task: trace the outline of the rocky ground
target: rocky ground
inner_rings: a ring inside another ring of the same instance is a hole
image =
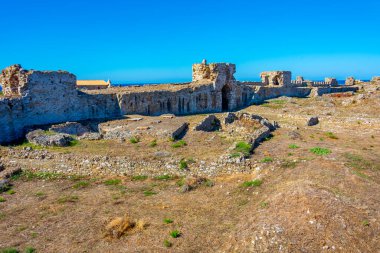
[[[131,116],[127,119],[103,123],[102,131],[111,131],[108,138],[96,140],[81,139],[66,147],[44,147],[29,143],[0,148],[2,177],[12,171],[19,172],[9,176],[11,186],[6,186],[0,194],[0,249],[14,248],[20,251],[35,249],[39,252],[256,252],[380,252],[380,117],[380,92],[372,86],[354,95],[350,93],[329,95],[304,99],[278,98],[262,105],[248,107],[241,111],[253,115],[260,115],[279,127],[263,140],[250,156],[245,154],[246,146],[238,147],[241,142],[252,144],[250,138],[263,128],[262,124],[237,121],[236,125],[223,126],[226,114],[216,114],[222,125],[207,132],[194,129],[209,115],[197,115],[174,118]],[[184,123],[189,124],[186,132],[177,140],[170,134]],[[308,119],[318,115],[319,123],[314,126],[307,126]],[[151,123],[163,121],[160,131],[151,130]],[[119,135],[112,131],[121,126],[124,134]]]

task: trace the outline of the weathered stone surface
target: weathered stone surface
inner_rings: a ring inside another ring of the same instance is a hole
[[[198,125],[194,127],[194,130],[198,131],[202,131],[209,132],[218,130],[220,127],[220,120],[214,115],[209,115],[201,121]]]
[[[228,113],[227,113],[224,119],[224,124],[229,124],[233,123],[236,119],[238,119],[235,113],[230,112]]]
[[[377,76],[372,78],[372,82],[377,83],[375,84],[380,84],[380,76]]]
[[[90,129],[77,122],[67,122],[65,123],[56,125],[50,126],[52,127],[48,130],[53,131],[59,133],[63,133],[71,135],[76,135],[80,136],[90,131]]]
[[[275,86],[286,87],[290,87],[293,85],[291,81],[291,72],[289,71],[269,71],[265,72],[262,72],[260,76],[261,76],[262,83],[264,83],[264,85]]]
[[[19,65],[15,65],[6,69],[1,73],[0,82],[2,84],[5,96],[0,98],[0,143],[8,143],[24,137],[27,129],[39,125],[48,125],[69,122],[86,120],[109,119],[129,114],[150,115],[156,115],[169,114],[182,115],[200,113],[211,113],[235,110],[248,105],[260,103],[268,99],[283,96],[305,97],[311,93],[311,88],[297,88],[291,81],[291,72],[285,71],[264,72],[262,76],[264,84],[255,82],[238,83],[234,76],[236,65],[227,63],[209,63],[205,61],[200,64],[193,64],[193,83],[170,85],[155,85],[131,87],[115,87],[102,90],[80,91],[76,89],[76,76],[64,71],[43,71],[25,70]],[[333,92],[341,92],[340,87],[328,87],[324,90],[315,90],[317,95]]]
[[[307,122],[307,126],[313,126],[318,124],[319,122],[319,118],[316,116],[309,118]]]
[[[81,140],[85,139],[86,140],[99,140],[103,138],[103,136],[99,133],[93,132],[90,132],[86,133],[82,134],[84,135],[79,136],[79,138],[77,139]]]
[[[350,86],[355,85],[355,78],[353,77],[348,77],[345,82],[346,87],[347,86]]]
[[[31,143],[42,146],[57,146],[62,147],[71,145],[70,144],[70,142],[74,140],[70,135],[58,133],[47,133],[44,131],[39,129],[28,133],[26,136],[27,140]]]
[[[338,86],[338,82],[336,78],[330,77],[326,77],[325,79],[325,83],[327,83],[331,86]]]
[[[5,96],[21,96],[23,92],[23,90],[27,81],[27,71],[23,70],[21,66],[22,65],[17,64],[9,67],[3,70],[2,71],[0,77],[0,83],[2,84],[3,92]]]

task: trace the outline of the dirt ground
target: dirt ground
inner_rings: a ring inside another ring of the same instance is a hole
[[[13,189],[0,195],[0,249],[14,248],[22,252],[30,246],[38,252],[380,252],[380,91],[369,94],[358,94],[353,97],[326,96],[306,99],[280,98],[262,105],[247,107],[243,111],[260,115],[278,123],[282,127],[273,132],[273,138],[264,142],[255,150],[250,159],[256,161],[257,166],[244,173],[223,174],[208,178],[208,183],[199,185],[191,191],[182,192],[183,178],[177,176],[156,178],[133,175],[121,177],[113,176],[106,177],[94,176],[79,177],[50,173],[27,172],[12,179]],[[231,140],[220,137],[220,133],[195,133],[184,136],[187,147],[173,150],[170,143],[162,141],[153,149],[170,151],[174,157],[190,157],[206,160],[222,153],[231,145]],[[138,159],[151,159],[153,151],[146,146],[151,140],[146,139],[137,144],[98,141],[86,142],[74,147],[48,151],[61,153],[68,152],[86,156],[93,156],[102,153],[116,156],[122,153]],[[131,229],[118,238],[107,235],[106,225],[114,219],[125,215],[144,224],[138,229]],[[306,127],[306,119],[318,114],[320,123],[312,127]],[[190,123],[202,118],[198,116],[187,116]],[[177,229],[180,237],[174,238],[170,235]],[[4,155],[9,147],[2,147],[0,154]],[[25,160],[23,166],[29,161]]]

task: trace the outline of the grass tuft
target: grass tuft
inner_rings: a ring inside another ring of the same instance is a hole
[[[154,178],[157,180],[163,180],[164,181],[172,179],[172,176],[170,175],[164,174],[166,175],[161,175]]]
[[[273,158],[269,157],[266,157],[264,158],[259,162],[265,163],[268,163],[273,162]]]
[[[317,155],[321,156],[330,154],[333,152],[330,149],[318,147],[313,147],[315,148],[310,149],[310,153],[311,152]]]
[[[172,243],[168,240],[164,240],[164,246],[168,248],[172,247]]]
[[[75,189],[80,189],[88,187],[90,184],[88,181],[80,181],[76,183],[73,185],[74,190]]]
[[[256,179],[252,181],[247,181],[242,184],[242,186],[246,188],[251,187],[258,187],[262,185],[263,181],[259,179]]]
[[[56,201],[61,204],[68,203],[74,203],[78,201],[79,199],[79,197],[75,195],[71,195],[69,196],[65,196],[61,197]]]
[[[338,138],[335,134],[331,132],[329,132],[325,133],[326,136],[331,139],[338,139]]]
[[[181,236],[181,233],[177,230],[172,231],[170,232],[170,236],[173,238],[177,238]]]
[[[143,181],[147,179],[149,177],[145,175],[137,175],[132,177],[132,181]]]
[[[157,145],[157,140],[155,139],[149,143],[149,147],[156,147]]]
[[[297,149],[300,147],[298,145],[294,144],[290,144],[289,147],[291,149]]]
[[[172,219],[166,218],[162,221],[166,224],[170,224],[174,222]]]
[[[184,140],[180,140],[176,142],[171,145],[172,148],[178,148],[182,147],[187,146],[187,144]]]
[[[129,139],[130,143],[135,144],[139,143],[140,142],[140,138],[135,136],[134,136]]]
[[[179,164],[179,168],[180,170],[184,170],[188,168],[188,164],[186,160],[185,159],[181,159],[180,163]]]
[[[121,179],[109,179],[111,180],[106,180],[104,183],[104,184],[109,186],[112,185],[119,185],[121,183]]]
[[[243,154],[246,157],[250,156],[252,147],[252,145],[246,142],[241,141],[237,143],[236,144],[234,151],[235,151],[232,155],[231,153],[231,157],[238,157],[237,155],[241,156],[239,154],[239,153]]]

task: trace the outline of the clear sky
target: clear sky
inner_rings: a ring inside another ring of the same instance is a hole
[[[380,75],[380,0],[374,0],[245,0],[193,0],[189,1],[173,0],[90,0],[24,0],[0,1],[0,25],[0,69],[18,62],[28,69],[54,70],[61,69],[67,70],[77,75],[78,79],[110,79],[114,82],[148,82],[189,81],[191,77],[191,64],[198,62],[205,58],[210,62],[231,62],[237,64],[237,79],[242,80],[257,79],[261,71],[270,70],[292,70],[293,76],[302,75],[309,79],[320,79],[326,76],[333,76],[341,79],[353,75],[358,78],[367,79],[375,75]]]

